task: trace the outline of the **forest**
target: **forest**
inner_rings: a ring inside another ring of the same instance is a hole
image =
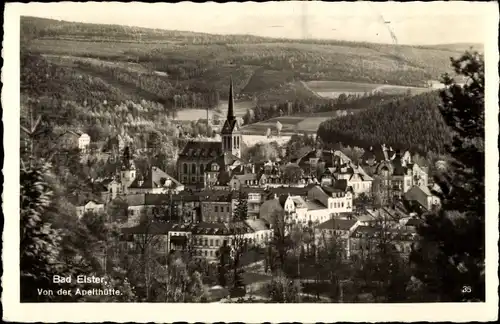
[[[444,122],[438,108],[441,103],[439,93],[431,92],[409,97],[399,98],[381,102],[371,109],[365,110],[357,114],[329,120],[322,123],[319,128],[317,134],[326,143],[337,142],[353,146],[366,147],[384,144],[400,149],[406,149],[425,154],[429,151],[440,153],[444,152],[447,144],[451,144],[451,132]]]

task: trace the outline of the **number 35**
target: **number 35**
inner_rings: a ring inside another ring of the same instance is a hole
[[[462,293],[471,293],[472,290],[470,286],[463,286],[462,291]]]

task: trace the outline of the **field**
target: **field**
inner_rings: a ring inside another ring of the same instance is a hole
[[[311,134],[316,134],[318,128],[321,123],[327,120],[338,117],[336,112],[326,111],[328,112],[323,112],[311,114],[303,114],[291,116],[276,117],[267,120],[242,127],[241,131],[245,136],[250,135],[261,136],[265,137],[268,128],[270,128],[272,137],[277,135],[276,126],[276,122],[279,121],[282,125],[281,135],[286,136],[290,136],[298,132],[303,132]],[[364,109],[356,109],[346,113],[348,114],[362,111]]]
[[[432,90],[429,88],[393,85],[385,84],[376,84],[357,82],[335,81],[309,81],[305,83],[308,88],[324,98],[335,98],[343,94],[364,95],[362,94],[369,93],[380,92],[386,94],[402,94],[406,93],[417,94]]]
[[[207,115],[207,111],[204,109],[184,109],[177,112],[176,120],[183,121],[189,121],[201,119],[206,119]],[[236,117],[241,117],[246,114],[247,110],[248,109],[253,107],[253,103],[250,101],[234,101],[234,113]],[[219,107],[220,113],[215,110],[209,110],[209,118],[212,119],[216,116],[221,120],[225,119],[227,115],[227,111],[228,105],[227,101],[221,100]]]

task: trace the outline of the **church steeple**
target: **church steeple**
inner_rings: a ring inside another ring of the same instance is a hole
[[[233,84],[232,77],[230,77],[229,98],[228,96],[228,106],[227,119],[228,121],[232,121],[235,119],[234,112],[234,101],[233,96],[234,98],[233,91]]]

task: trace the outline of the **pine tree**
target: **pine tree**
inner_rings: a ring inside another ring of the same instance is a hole
[[[465,77],[469,81],[463,86],[457,85],[454,80],[447,75],[443,76],[446,89],[440,93],[443,103],[440,109],[446,123],[454,132],[453,144],[447,149],[453,160],[445,176],[436,180],[445,194],[441,194],[442,206],[439,212],[427,215],[424,224],[419,229],[419,233],[422,238],[421,244],[412,255],[412,259],[416,266],[415,276],[425,285],[424,293],[430,294],[440,301],[484,301],[485,295],[484,269],[485,265],[485,204],[484,171],[485,156],[484,147],[484,65],[483,56],[477,53],[467,52],[458,59],[452,59],[452,64],[457,74]]]
[[[248,206],[246,196],[241,192],[240,191],[234,215],[235,220],[240,221],[246,220],[248,217]]]

